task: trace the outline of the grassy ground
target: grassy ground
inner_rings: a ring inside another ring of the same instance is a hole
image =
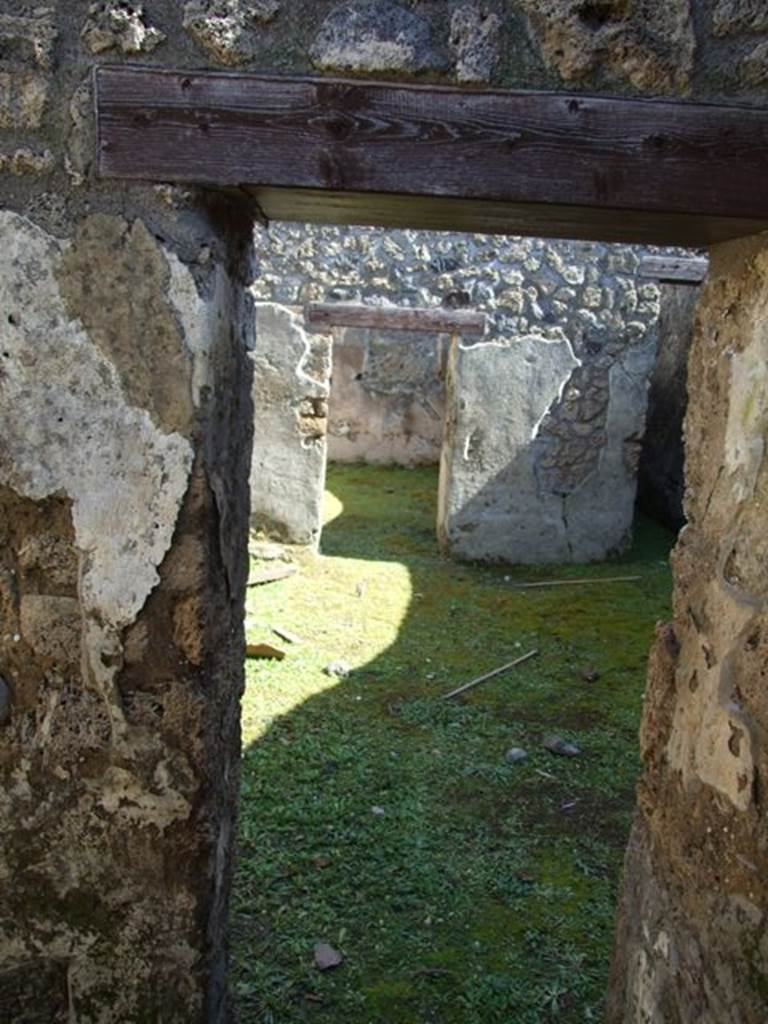
[[[335,466],[329,474],[328,519],[321,557],[303,556],[299,575],[249,591],[248,639],[280,642],[269,630],[276,624],[304,638],[281,663],[249,661],[243,714],[244,762],[239,850],[233,909],[233,981],[243,1024],[399,1024],[535,1024],[600,1021],[608,968],[616,888],[629,826],[637,769],[637,734],[647,653],[655,621],[667,615],[670,587],[667,555],[671,537],[650,524],[640,524],[635,548],[617,564],[511,569],[455,565],[437,556],[434,539],[436,472]],[[514,580],[641,573],[641,583],[515,591]],[[447,690],[536,646],[539,657],[451,702],[438,699]],[[542,738],[553,731],[580,744],[582,758],[560,758],[541,748]],[[317,941],[327,941],[344,955],[343,966],[321,973],[312,962]],[[344,681],[322,674],[325,664],[344,659],[354,670]],[[531,753],[524,764],[507,764],[504,752],[519,745]],[[592,665],[600,678],[586,683],[580,673]]]

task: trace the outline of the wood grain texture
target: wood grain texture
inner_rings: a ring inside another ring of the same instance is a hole
[[[690,284],[701,284],[708,273],[709,265],[708,259],[702,258],[669,257],[661,256],[647,256],[640,261],[638,273],[641,277],[653,279],[667,283]]]
[[[472,311],[431,308],[382,307],[343,303],[310,303],[307,308],[307,320],[315,326],[337,326],[469,335],[483,335],[487,326],[485,314]]]
[[[273,198],[277,189],[355,195],[360,208],[370,196],[368,223],[378,223],[383,196],[440,199],[444,227],[464,202],[513,206],[510,224],[539,223],[536,233],[563,234],[566,226],[572,237],[603,237],[611,220],[651,218],[643,233],[668,241],[713,241],[768,228],[768,112],[759,109],[537,93],[462,90],[437,87],[395,85],[325,78],[303,79],[103,67],[96,70],[99,173],[105,177],[186,182],[214,186],[244,186]],[[619,230],[622,238],[635,237],[631,228]]]

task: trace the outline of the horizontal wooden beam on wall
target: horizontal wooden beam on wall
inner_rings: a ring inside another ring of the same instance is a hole
[[[333,326],[472,335],[483,335],[487,326],[485,314],[466,310],[454,310],[442,308],[416,308],[337,303],[310,303],[307,309],[307,318],[309,323],[316,326]]]
[[[326,221],[322,207],[331,197],[339,223],[403,224],[449,229],[701,245],[768,229],[768,112],[760,109],[544,93],[479,91],[322,78],[291,78],[101,66],[96,71],[99,173],[105,177],[247,188],[269,217]]]
[[[709,267],[709,260],[705,258],[653,256],[646,256],[640,262],[638,270],[639,276],[656,280],[666,283],[697,285],[701,284],[707,275]]]

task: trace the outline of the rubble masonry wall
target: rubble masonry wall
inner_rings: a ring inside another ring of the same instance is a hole
[[[252,418],[249,362],[252,207],[190,189],[96,181],[91,69],[95,63],[133,61],[154,66],[332,74],[765,104],[768,100],[768,13],[752,0],[673,0],[669,3],[566,0],[450,1],[333,0],[4,0],[0,5],[0,288],[0,678],[0,1002],[15,1022],[215,1022],[227,1020],[225,919],[238,774],[238,698],[242,681],[242,615]],[[768,721],[762,695],[764,567],[763,474],[765,240],[720,252],[721,274],[710,284],[691,361],[689,428],[692,529],[680,547],[674,637],[655,648],[643,745],[648,762],[617,950],[618,975],[614,1020],[662,1021],[672,1005],[681,1020],[758,1021],[756,992],[766,992],[762,922],[765,759],[758,741]]]

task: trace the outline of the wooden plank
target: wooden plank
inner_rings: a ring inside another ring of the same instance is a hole
[[[301,638],[296,634],[282,627],[277,626],[273,626],[272,630],[276,635],[290,644],[301,645],[303,642]]]
[[[185,182],[216,186],[249,186],[257,190],[318,190],[322,193],[437,198],[454,201],[453,216],[456,200],[531,207],[529,218],[539,235],[548,233],[548,206],[564,212],[572,237],[597,237],[593,214],[610,212],[620,221],[630,212],[654,218],[654,237],[680,240],[687,220],[691,237],[717,240],[768,227],[768,191],[763,186],[768,168],[768,111],[760,109],[540,93],[473,91],[427,86],[407,86],[327,78],[294,78],[103,67],[96,69],[99,173],[104,177]]]
[[[286,653],[280,649],[268,643],[246,643],[246,657],[251,658],[281,660],[285,659]]]
[[[705,258],[653,256],[646,256],[640,262],[638,272],[640,277],[648,278],[668,283],[689,284],[697,285],[702,283],[708,273],[709,261]]]
[[[339,326],[380,329],[473,335],[484,334],[486,327],[485,314],[472,311],[435,308],[382,307],[343,303],[310,303],[307,310],[308,322],[314,325]]]

